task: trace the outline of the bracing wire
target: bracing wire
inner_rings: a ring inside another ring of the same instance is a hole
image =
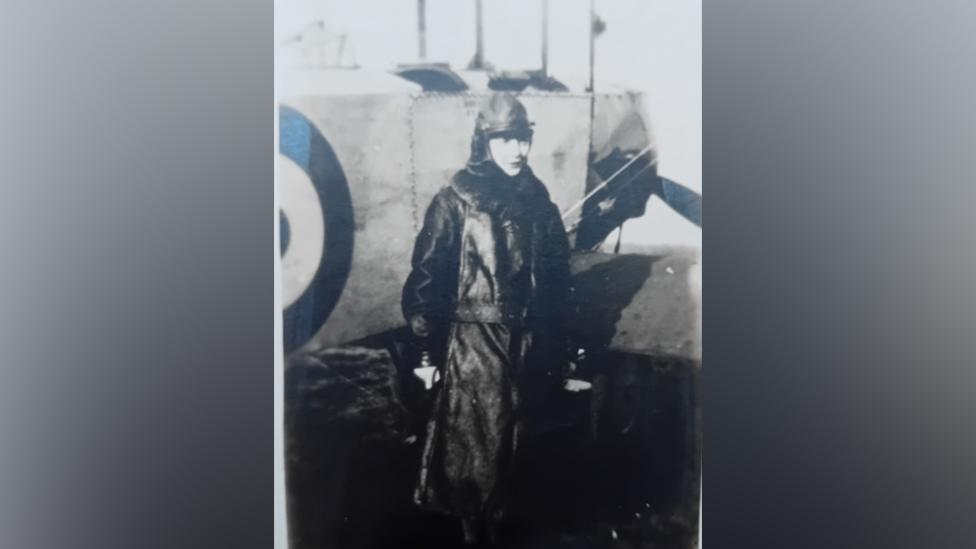
[[[649,152],[656,144],[651,143],[632,158],[603,182],[588,193],[581,199],[572,206],[562,213],[562,219],[565,221],[568,217],[571,214],[585,203],[592,196],[606,186],[639,158]],[[656,158],[648,165],[650,166],[656,164]]]

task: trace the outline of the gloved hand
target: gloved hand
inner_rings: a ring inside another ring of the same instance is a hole
[[[586,381],[572,378],[564,380],[563,389],[570,392],[576,392],[587,391],[592,388],[592,384]]]
[[[409,325],[411,330],[414,335],[420,338],[425,338],[431,336],[431,328],[428,321],[423,316],[418,314],[409,319]]]
[[[582,349],[578,349],[575,358],[569,362],[566,375],[564,376],[563,389],[570,392],[578,392],[590,390],[593,387],[591,383],[577,377],[578,363],[585,359],[585,351]]]

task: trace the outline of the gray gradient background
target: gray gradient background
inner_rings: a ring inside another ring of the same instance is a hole
[[[250,1],[142,3],[97,0],[90,2],[4,2],[0,18],[0,165],[5,194],[0,203],[0,304],[0,548],[265,547],[272,545],[273,206],[272,3]],[[972,547],[976,539],[973,417],[976,253],[973,237],[976,63],[976,6],[969,2],[824,1],[812,3],[706,1],[703,12],[703,178],[709,189],[705,323],[706,521],[710,547]]]

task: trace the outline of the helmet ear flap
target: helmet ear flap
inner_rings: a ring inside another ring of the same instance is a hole
[[[479,165],[492,160],[488,149],[488,135],[483,131],[477,128],[472,137],[471,144],[470,159],[469,163],[475,165]]]

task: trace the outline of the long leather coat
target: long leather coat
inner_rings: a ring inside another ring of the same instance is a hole
[[[505,489],[519,435],[545,407],[547,396],[558,389],[568,352],[563,324],[569,296],[568,242],[560,215],[544,187],[527,166],[512,178],[492,164],[483,164],[460,171],[433,199],[415,245],[411,272],[403,288],[402,311],[415,332],[441,348],[439,364],[441,375],[428,428],[415,499],[419,505],[468,519],[498,514],[504,505]]]

